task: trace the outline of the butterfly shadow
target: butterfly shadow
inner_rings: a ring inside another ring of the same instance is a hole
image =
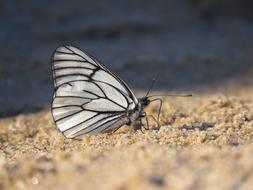
[[[185,124],[179,127],[178,128],[178,129],[183,130],[195,130],[197,129],[201,131],[205,131],[210,128],[214,128],[215,126],[215,124],[213,123],[204,122],[200,124],[187,125]]]

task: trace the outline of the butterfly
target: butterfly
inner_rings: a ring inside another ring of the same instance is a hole
[[[157,99],[151,100],[149,95],[148,97],[149,90],[145,97],[137,98],[125,82],[112,72],[103,64],[87,53],[74,46],[59,46],[52,55],[52,67],[54,83],[54,94],[52,104],[52,115],[57,128],[68,138],[79,138],[86,134],[95,134],[107,132],[117,129],[124,125],[128,125],[133,124],[137,129],[142,127],[142,118],[146,117],[145,107],[149,105],[151,101],[159,100]],[[161,110],[162,101],[159,109]],[[159,110],[158,119],[160,112]]]

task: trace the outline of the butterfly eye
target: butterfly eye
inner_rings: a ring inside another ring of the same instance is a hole
[[[146,112],[142,112],[141,115],[141,117],[146,117],[147,113],[146,115]]]

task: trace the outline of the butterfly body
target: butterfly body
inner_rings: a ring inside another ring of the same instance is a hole
[[[128,125],[133,124],[136,126],[137,124],[137,127],[134,128],[139,128],[142,126],[138,126],[142,118],[146,116],[146,112],[144,111],[145,107],[149,104],[149,99],[146,97],[141,97],[143,98],[138,98],[138,104],[137,104],[135,109],[132,111],[128,113],[130,119]]]
[[[144,108],[149,104],[149,100],[146,96],[142,98],[137,99],[130,89],[119,77],[114,74],[105,66],[87,53],[82,51],[78,48],[71,46],[60,46],[55,51],[52,58],[52,67],[54,82],[54,93],[52,105],[52,114],[57,127],[67,138],[77,138],[87,134],[96,134],[118,129],[120,127],[125,124],[129,125],[132,124],[140,126],[141,124],[141,118],[145,117]]]

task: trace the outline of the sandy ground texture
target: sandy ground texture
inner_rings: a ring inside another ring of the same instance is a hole
[[[162,127],[158,128],[153,125],[150,130],[144,132],[131,130],[128,126],[112,134],[103,134],[96,136],[85,136],[81,141],[65,139],[57,130],[54,125],[49,111],[44,111],[34,114],[24,115],[0,120],[0,189],[104,189],[118,189],[122,190],[131,189],[227,189],[235,190],[240,189],[251,189],[253,182],[253,159],[252,155],[253,147],[253,106],[252,97],[215,95],[202,95],[185,100],[180,98],[164,100],[164,108],[162,114]],[[154,104],[146,110],[153,114],[158,108]]]

